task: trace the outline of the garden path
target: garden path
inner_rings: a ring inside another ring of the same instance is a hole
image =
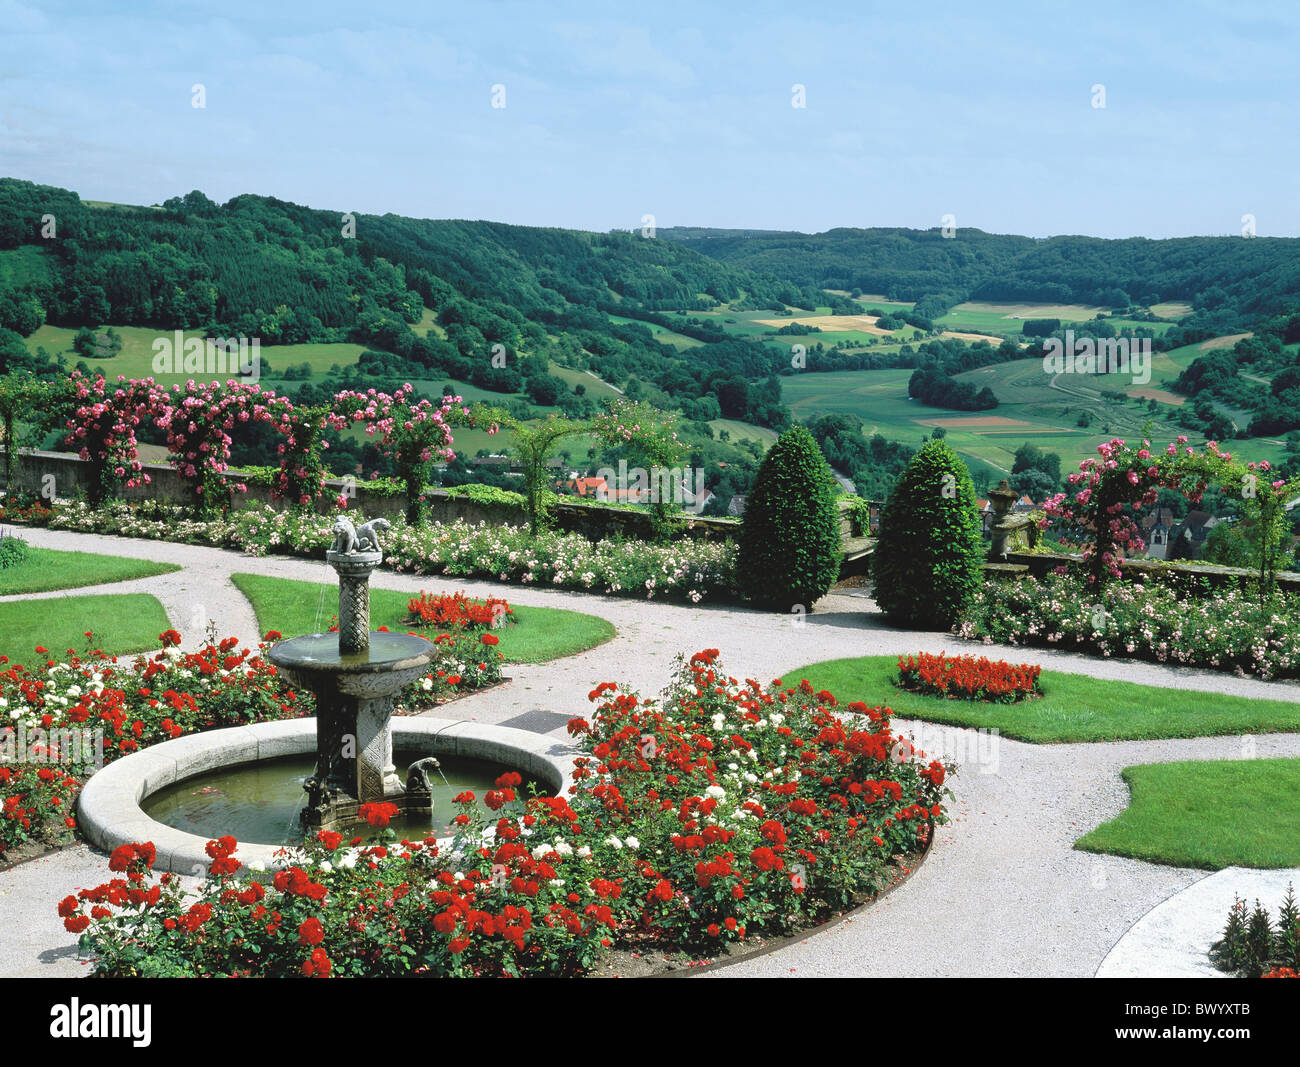
[[[1003,739],[973,748],[974,732],[898,721],[900,729],[915,727],[931,755],[943,752],[968,765],[954,780],[953,822],[940,830],[930,857],[905,885],[847,922],[714,973],[759,976],[1092,976],[1118,938],[1153,907],[1206,875],[1201,872],[1073,851],[1073,840],[1126,807],[1127,790],[1118,773],[1129,764],[1186,759],[1240,758],[1240,737],[1037,746]],[[498,724],[535,711],[558,713],[551,732],[561,733],[568,717],[589,712],[587,693],[602,680],[629,682],[648,696],[663,687],[677,654],[717,647],[728,673],[765,681],[812,661],[836,657],[951,650],[959,643],[949,635],[894,630],[884,625],[871,600],[858,590],[829,595],[803,618],[727,606],[679,605],[467,580],[379,571],[373,586],[411,591],[465,589],[471,596],[502,595],[513,604],[568,608],[602,616],[617,626],[618,636],[598,648],[548,664],[509,666],[509,683],[436,709],[440,716]],[[228,576],[240,571],[335,584],[325,563],[275,557],[258,558],[213,548],[35,529],[26,534],[34,545],[172,561],[184,571],[85,591],[142,591],[157,594],[189,648],[199,642],[195,605],[216,624],[218,636],[255,637],[255,616]],[[0,977],[72,975],[85,972],[53,908],[58,899],[106,874],[106,857],[82,844],[0,874]],[[989,646],[987,654],[1037,661],[1049,668],[1162,687],[1300,701],[1300,686],[1153,664],[1096,659],[1062,652]],[[1255,738],[1257,756],[1300,756],[1300,735],[1268,735]]]

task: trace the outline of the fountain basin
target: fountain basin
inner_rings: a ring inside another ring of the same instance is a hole
[[[312,754],[257,761],[208,772],[164,788],[140,801],[142,809],[157,821],[208,840],[229,834],[244,843],[297,845],[303,839],[301,814],[308,783],[316,767]],[[467,790],[475,795],[480,816],[491,826],[498,818],[483,800],[501,774],[516,768],[445,753],[437,758],[441,766],[430,773],[430,807],[392,817],[389,826],[398,839],[420,840],[454,834],[452,820],[464,809],[453,799]],[[517,793],[527,798],[530,783],[544,796],[550,793],[546,784],[527,777]],[[398,766],[410,765],[425,754],[398,750],[395,754]],[[368,838],[374,832],[364,824],[348,829],[347,836]]]
[[[211,862],[204,849],[208,838],[187,833],[151,818],[141,807],[141,800],[167,787],[212,771],[291,755],[313,755],[317,752],[316,720],[308,718],[256,724],[194,734],[153,746],[116,761],[94,774],[83,788],[78,804],[78,821],[84,835],[96,846],[108,852],[124,843],[152,841],[157,851],[155,869],[203,877]],[[545,784],[556,795],[566,795],[572,783],[572,759],[581,753],[564,740],[506,727],[436,718],[414,717],[393,720],[393,740],[399,749],[424,755],[465,757],[503,765]],[[271,869],[291,862],[279,853],[284,846],[241,842],[236,857],[245,865],[259,865]]]

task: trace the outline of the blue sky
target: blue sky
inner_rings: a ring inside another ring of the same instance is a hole
[[[1240,233],[1242,215],[1253,214],[1260,236],[1300,236],[1300,140],[1294,131],[1300,95],[1300,7],[1237,2],[1123,3],[1018,4],[841,4],[662,2],[644,5],[480,0],[464,3],[28,3],[0,0],[0,173],[75,189],[85,198],[149,204],[197,187],[219,201],[250,191],[324,208],[609,230],[635,228],[651,213],[658,226],[693,225],[818,231],[837,226],[937,226],[950,213],[958,225],[1031,235],[1166,236]],[[794,85],[805,86],[806,108],[791,107]],[[193,85],[205,86],[206,107],[192,107]],[[505,108],[493,108],[493,86],[505,86]],[[1097,84],[1105,86],[1105,109],[1092,106]]]

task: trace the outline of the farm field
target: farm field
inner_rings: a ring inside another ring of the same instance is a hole
[[[935,322],[947,330],[963,330],[989,333],[1019,338],[1025,320],[1055,318],[1061,320],[1063,326],[1092,320],[1099,313],[1108,313],[1106,308],[1087,305],[1016,303],[967,302],[958,305]],[[1107,321],[1116,328],[1149,328],[1157,337],[1173,326],[1172,322],[1155,323],[1119,317],[1108,317]]]
[[[1062,455],[1062,470],[1074,470],[1081,459],[1096,455],[1096,447],[1112,437],[1138,438],[1149,423],[1155,440],[1164,441],[1184,432],[1163,418],[1169,408],[1158,395],[1156,412],[1134,392],[1145,387],[1126,387],[1134,399],[1122,403],[1100,397],[1103,390],[1122,388],[1102,376],[1083,383],[1073,376],[1054,385],[1036,358],[978,368],[957,377],[979,388],[988,385],[1002,402],[992,411],[962,412],[924,406],[907,397],[908,369],[802,374],[782,377],[783,398],[798,420],[805,421],[823,414],[852,414],[864,420],[863,434],[878,433],[916,448],[938,427],[945,429],[947,442],[966,459],[973,473],[985,465],[1003,477],[1012,466],[1016,449],[1027,442]],[[1233,449],[1247,458],[1276,460],[1282,453],[1282,442],[1252,439],[1232,442]],[[1161,382],[1170,381],[1197,353],[1177,349]],[[1088,427],[1079,427],[1079,415],[1086,410],[1093,419]],[[1146,389],[1161,391],[1155,373]],[[1205,441],[1192,437],[1192,445],[1203,446]]]

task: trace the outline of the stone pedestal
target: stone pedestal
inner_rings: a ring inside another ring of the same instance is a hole
[[[370,624],[369,585],[370,575],[382,560],[381,552],[368,552],[340,553],[330,550],[325,558],[339,575],[338,617],[339,653],[344,656],[361,654],[368,651],[370,638]]]
[[[1006,524],[1006,518],[1010,509],[1019,496],[1009,485],[1007,479],[1002,479],[997,487],[989,490],[989,500],[994,512],[994,521],[991,528],[992,542],[988,555],[989,562],[999,562],[1005,560],[1007,552],[1006,543],[1011,530]]]

